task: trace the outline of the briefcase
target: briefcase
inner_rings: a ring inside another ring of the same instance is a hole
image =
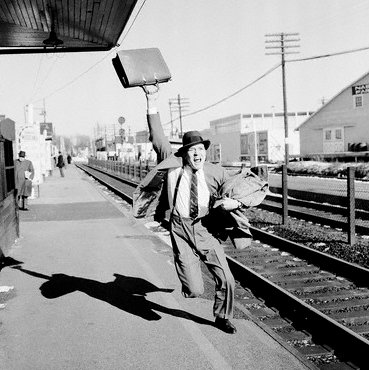
[[[117,56],[111,60],[121,82],[125,88],[149,85],[154,85],[154,84],[167,82],[171,79],[171,75],[159,49],[157,48],[148,48],[144,49],[140,49],[124,50],[118,51]]]

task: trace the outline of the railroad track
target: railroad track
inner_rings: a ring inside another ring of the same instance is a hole
[[[321,224],[330,226],[336,228],[347,229],[348,225],[347,210],[345,207],[320,203],[312,201],[300,200],[302,199],[288,198],[288,212],[289,216],[304,220],[310,221]],[[263,202],[258,207],[269,211],[281,214],[282,202],[282,197],[279,195],[269,194]],[[355,214],[356,232],[362,234],[369,234],[369,212],[364,210],[356,210]]]
[[[249,248],[239,251],[226,244],[225,249],[230,267],[238,284],[236,291],[237,308],[242,312],[250,312],[261,325],[277,334],[301,353],[320,369],[366,368],[369,348],[369,270],[307,247],[276,236],[252,227],[251,230],[254,240]],[[135,181],[128,181],[118,176],[84,166],[78,166],[130,203],[133,191],[137,184]]]

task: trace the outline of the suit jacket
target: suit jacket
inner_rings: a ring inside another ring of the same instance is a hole
[[[159,115],[147,115],[150,138],[157,156],[159,164],[143,179],[136,189],[133,195],[133,215],[138,218],[145,217],[152,217],[156,220],[160,221],[164,219],[169,209],[168,198],[167,176],[168,169],[182,167],[182,159],[173,155],[171,146],[164,134]],[[215,200],[222,196],[221,193],[222,186],[229,177],[225,169],[221,166],[205,162],[203,168],[207,185],[211,196],[209,217],[207,217],[206,226],[210,233],[214,234],[220,239],[225,240],[234,231],[240,232],[245,235],[250,236],[249,225],[247,218],[240,210],[230,212],[222,210],[221,207],[212,210],[212,205]]]
[[[56,166],[60,168],[61,168],[65,166],[63,155],[59,155],[58,157]]]

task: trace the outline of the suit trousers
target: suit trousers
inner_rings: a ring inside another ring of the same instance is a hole
[[[228,265],[223,248],[220,243],[203,225],[203,219],[194,220],[189,218],[184,218],[173,214],[171,217],[170,228],[170,232],[176,270],[179,278],[182,284],[182,294],[189,299],[201,295],[204,291],[204,286],[201,269],[200,261],[203,261],[213,276],[215,283],[215,297],[213,309],[214,316],[227,319],[233,317],[234,295],[235,282]]]

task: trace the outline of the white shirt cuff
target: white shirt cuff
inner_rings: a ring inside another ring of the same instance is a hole
[[[153,115],[158,113],[157,108],[155,107],[151,107],[153,108],[149,108],[147,111],[148,116],[149,115]]]

